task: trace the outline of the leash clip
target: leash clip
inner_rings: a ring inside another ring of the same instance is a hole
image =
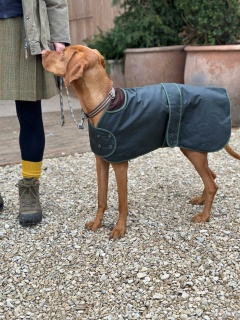
[[[80,123],[79,122],[77,126],[78,128],[79,129],[84,129],[85,128],[84,121],[86,118],[87,120],[87,117],[85,113],[84,114],[83,110],[81,110],[81,114],[82,114],[81,118],[81,122]]]

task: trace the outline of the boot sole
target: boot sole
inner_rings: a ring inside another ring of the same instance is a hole
[[[31,226],[36,225],[42,221],[42,213],[36,213],[32,214],[20,214],[19,217],[19,221],[20,225],[25,226]]]

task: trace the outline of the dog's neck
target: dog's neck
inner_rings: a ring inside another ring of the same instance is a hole
[[[111,80],[106,75],[102,81],[98,80],[98,77],[93,80],[91,76],[91,81],[86,81],[89,79],[85,76],[84,78],[78,79],[73,81],[72,84],[80,101],[82,109],[85,114],[89,114],[99,105],[103,102],[108,95],[111,89],[113,84]],[[96,126],[104,110],[98,113],[98,114],[88,120],[95,126]]]
[[[96,108],[89,113],[84,115],[88,118],[94,118],[97,114],[101,113],[111,101],[111,100],[115,99],[115,90],[113,87],[108,94],[102,102],[96,107],[94,107]]]

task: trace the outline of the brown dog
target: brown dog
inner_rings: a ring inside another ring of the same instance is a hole
[[[54,74],[65,78],[65,83],[66,87],[72,84],[80,101],[83,110],[89,117],[88,121],[91,128],[95,128],[100,120],[111,97],[109,97],[113,84],[107,75],[105,69],[105,62],[103,56],[96,50],[90,49],[84,46],[79,45],[77,46],[70,46],[64,49],[61,53],[53,51],[42,51],[44,68]],[[197,223],[209,221],[212,204],[218,188],[215,182],[216,175],[211,170],[208,165],[207,152],[198,152],[180,148],[182,152],[191,162],[200,176],[204,185],[204,189],[201,196],[196,198],[192,199],[191,203],[197,205],[204,205],[202,212],[197,214],[193,217],[192,221]],[[127,179],[128,161],[111,163],[115,173],[118,191],[119,211],[119,217],[116,225],[109,236],[115,239],[124,237],[126,229],[126,223],[128,212],[127,187]],[[103,157],[96,155],[96,162],[98,185],[98,208],[94,220],[86,224],[87,229],[95,231],[101,226],[103,220],[104,212],[107,208],[107,198],[109,167],[110,163],[104,160]],[[228,144],[225,148],[227,152],[235,158],[240,159],[240,155],[234,152]]]

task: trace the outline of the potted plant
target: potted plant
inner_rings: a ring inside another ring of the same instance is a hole
[[[120,14],[114,20],[114,27],[105,33],[101,33],[93,38],[87,41],[88,46],[97,48],[106,58],[111,52],[111,58],[116,59],[123,58],[125,79],[127,87],[141,86],[161,82],[174,82],[183,83],[183,77],[186,54],[180,38],[179,33],[184,23],[176,8],[173,0],[166,0],[162,1],[154,0],[113,0],[113,5],[119,6]],[[99,47],[100,43],[105,42],[105,49]],[[104,41],[109,40],[108,44]]]
[[[185,68],[184,81],[186,84],[207,86],[214,86],[225,87],[228,91],[231,102],[232,126],[240,126],[240,46],[237,41],[240,33],[240,4],[238,0],[217,0],[213,1],[205,0],[176,0],[176,7],[181,11],[181,15],[185,23],[180,35],[186,45],[185,50],[187,53]]]

